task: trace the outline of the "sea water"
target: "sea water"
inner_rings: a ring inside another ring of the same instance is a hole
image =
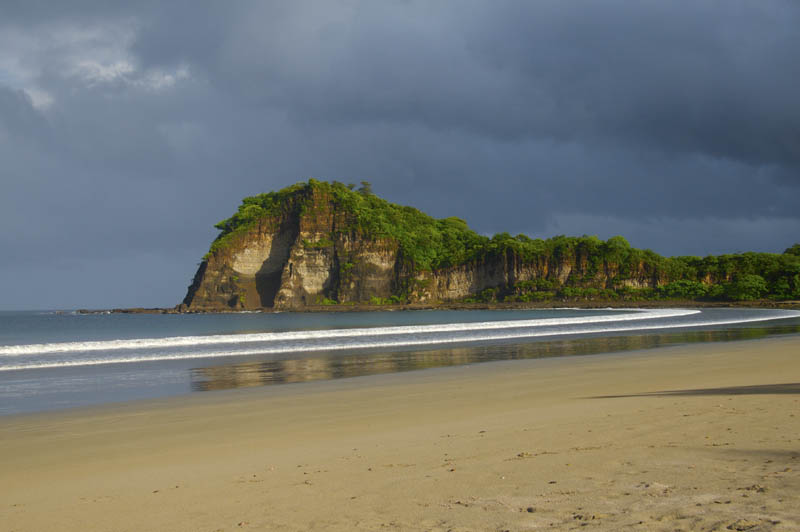
[[[627,309],[621,310],[551,309],[545,310],[437,311],[195,314],[79,314],[72,312],[0,312],[0,414],[28,412],[214,390],[338,378],[498,360],[601,353],[685,342],[735,339],[772,334],[800,334],[800,312],[765,309]]]

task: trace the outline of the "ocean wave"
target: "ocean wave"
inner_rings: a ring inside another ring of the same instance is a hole
[[[746,318],[649,323],[640,321],[633,324],[628,316],[617,316],[615,321],[624,323],[608,325],[607,320],[587,322],[579,322],[580,326],[574,327],[567,330],[555,328],[572,318],[549,320],[514,320],[518,322],[546,322],[550,326],[524,327],[516,326],[475,329],[459,328],[442,330],[440,326],[386,327],[382,328],[323,331],[301,331],[311,333],[382,330],[393,329],[392,333],[305,337],[300,339],[296,338],[288,345],[266,345],[253,349],[236,349],[205,351],[178,351],[139,353],[118,352],[104,357],[78,357],[70,359],[39,359],[26,362],[0,366],[0,371],[71,367],[212,358],[239,357],[298,352],[331,351],[353,349],[392,348],[459,343],[468,343],[554,336],[566,336],[666,329],[721,326],[786,318],[800,317],[800,312],[788,311],[774,311],[767,314]],[[679,314],[671,309],[666,313],[659,311],[646,311],[651,318],[656,313],[658,318],[689,316],[700,311],[683,311]],[[419,327],[428,327],[426,334],[404,334],[396,331]],[[477,325],[494,324],[507,324],[511,322],[481,322]],[[477,324],[446,324],[452,327]],[[390,334],[390,338],[378,339],[385,334]],[[283,336],[290,333],[269,333]],[[430,327],[440,327],[436,331]]]
[[[632,309],[636,311],[628,314],[606,314],[595,316],[476,322],[467,322],[424,325],[353,328],[347,329],[309,330],[280,332],[155,338],[124,339],[101,341],[70,342],[0,346],[0,356],[16,356],[95,351],[110,351],[128,349],[159,349],[169,347],[183,347],[222,344],[233,344],[320,339],[327,339],[370,336],[407,335],[519,328],[527,328],[577,325],[589,323],[599,323],[679,317],[698,314],[700,310],[680,309],[662,309],[650,310]]]

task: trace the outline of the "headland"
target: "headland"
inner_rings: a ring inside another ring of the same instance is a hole
[[[235,215],[215,225],[221,231],[200,264],[183,302],[175,308],[176,312],[264,310],[307,310],[349,307],[366,310],[381,308],[450,308],[476,304],[479,308],[518,305],[528,308],[560,306],[639,306],[695,303],[699,305],[746,303],[781,306],[786,301],[800,301],[800,244],[789,247],[784,253],[745,253],[702,257],[663,257],[650,250],[633,248],[619,235],[604,241],[594,236],[558,236],[544,240],[502,233],[489,237],[477,234],[460,218],[435,219],[414,208],[391,203],[373,194],[367,183],[356,191],[352,185],[311,180],[278,191],[245,198]]]

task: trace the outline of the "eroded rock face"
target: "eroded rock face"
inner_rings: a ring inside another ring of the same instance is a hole
[[[331,198],[321,191],[313,190],[304,202],[286,210],[279,216],[262,218],[258,225],[239,235],[222,249],[211,252],[201,264],[180,308],[184,310],[242,310],[266,308],[293,309],[329,303],[362,303],[378,297],[382,301],[391,297],[404,302],[432,303],[461,300],[491,288],[510,295],[518,282],[546,280],[556,286],[570,285],[603,288],[626,286],[634,288],[655,287],[663,281],[643,262],[636,271],[620,276],[617,265],[605,263],[601,268],[590,269],[588,258],[579,254],[559,258],[542,256],[526,261],[511,251],[487,256],[465,264],[431,271],[417,271],[403,259],[399,243],[391,239],[371,238],[352,229],[350,214],[337,211]]]
[[[398,291],[398,281],[400,273],[397,271],[399,250],[397,243],[390,240],[367,240],[361,239],[354,235],[346,235],[337,242],[338,278],[338,290],[337,294],[339,302],[357,302],[368,301],[373,297],[388,298]]]
[[[307,233],[301,233],[305,238],[301,244],[293,247],[281,279],[281,283],[276,300],[276,306],[292,308],[322,303],[331,290],[334,274],[334,246],[320,245],[318,239]]]
[[[263,308],[281,308],[290,309],[330,302],[364,302],[373,297],[388,298],[398,290],[398,243],[392,240],[368,239],[356,233],[339,230],[347,226],[344,213],[335,212],[329,197],[317,193],[311,200],[311,208],[288,213],[284,218],[268,218],[224,249],[211,253],[200,266],[182,306],[186,310],[241,310]]]

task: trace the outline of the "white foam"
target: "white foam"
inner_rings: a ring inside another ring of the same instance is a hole
[[[757,317],[722,320],[668,323],[639,323],[608,327],[603,327],[592,324],[568,330],[542,328],[538,330],[501,332],[499,328],[492,332],[486,331],[468,336],[454,334],[449,336],[430,339],[410,335],[400,339],[377,341],[369,341],[363,336],[358,342],[348,341],[320,341],[287,346],[266,346],[262,348],[205,352],[170,352],[139,354],[126,356],[122,354],[104,358],[40,361],[0,367],[0,371],[87,366],[128,363],[232,357],[299,352],[330,351],[352,349],[384,348],[504,340],[540,337],[639,331],[659,329],[688,328],[727,325],[796,317],[800,317],[800,312],[790,311],[776,311]],[[684,315],[698,313],[694,311]]]
[[[18,356],[73,352],[106,351],[125,349],[159,349],[169,347],[183,347],[222,344],[238,344],[254,342],[291,341],[299,340],[392,335],[403,334],[413,335],[418,334],[552,326],[558,326],[677,317],[698,314],[700,310],[676,309],[666,309],[648,310],[634,309],[635,313],[623,314],[560,318],[451,323],[445,324],[357,328],[353,329],[311,330],[270,333],[264,333],[129,339],[77,342],[13,345],[0,347],[0,356]]]

